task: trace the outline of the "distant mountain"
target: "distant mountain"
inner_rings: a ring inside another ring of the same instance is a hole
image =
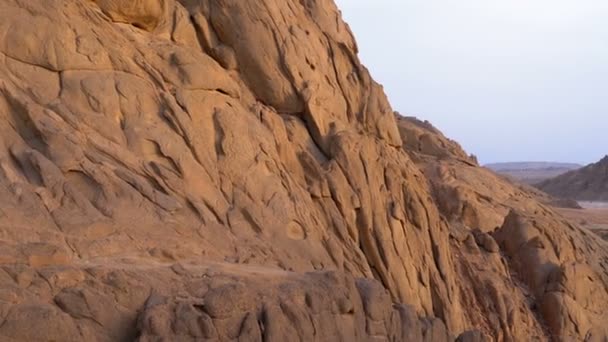
[[[528,184],[536,184],[563,174],[573,170],[580,169],[582,165],[571,163],[545,162],[506,162],[504,163],[494,163],[485,165],[487,168],[521,182]]]
[[[565,198],[575,199],[581,201],[608,201],[608,155],[598,162],[576,170],[568,172],[551,179],[546,180],[537,185],[538,188],[554,196]]]

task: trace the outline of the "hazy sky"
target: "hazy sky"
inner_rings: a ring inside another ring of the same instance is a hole
[[[361,60],[371,71],[375,79],[384,85],[395,110],[430,121],[450,137],[459,141],[468,152],[476,154],[483,163],[501,161],[561,161],[585,163],[596,161],[608,153],[608,0],[336,0],[359,43]]]

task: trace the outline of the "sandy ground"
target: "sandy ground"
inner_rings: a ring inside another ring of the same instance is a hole
[[[608,203],[604,202],[581,202],[580,204],[586,209],[567,209],[563,208],[557,209],[560,213],[570,220],[584,227],[592,230],[604,238],[608,240]]]
[[[579,203],[583,208],[592,209],[608,209],[608,202],[589,202],[579,201]]]

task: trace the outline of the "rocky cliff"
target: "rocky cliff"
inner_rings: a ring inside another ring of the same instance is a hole
[[[565,198],[574,199],[582,201],[595,201],[608,202],[608,155],[601,160],[580,169],[569,172],[551,179],[549,179],[538,184],[537,187],[546,192],[555,196]]]
[[[0,336],[7,341],[239,340],[250,341],[319,340],[465,341],[578,340],[601,341],[607,337],[608,244],[562,219],[528,194],[480,167],[457,146],[428,125],[412,120],[397,120],[384,94],[358,60],[355,39],[331,0],[214,0],[1,0],[0,5],[0,293]]]

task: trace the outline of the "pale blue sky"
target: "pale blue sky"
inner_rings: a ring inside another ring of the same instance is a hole
[[[557,161],[587,163],[596,161],[608,153],[608,0],[336,0],[345,18],[354,32],[359,43],[361,59],[377,81],[384,85],[395,110],[430,121],[450,137],[459,141],[468,152],[476,154],[483,163],[502,161]]]

